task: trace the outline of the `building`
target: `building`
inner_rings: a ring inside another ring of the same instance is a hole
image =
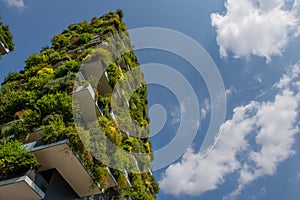
[[[5,45],[5,41],[4,40],[0,40],[0,54],[3,54],[1,55],[8,53],[9,52],[9,48],[8,50],[7,45]],[[1,36],[0,34],[0,38],[3,38],[2,34]]]
[[[140,82],[127,79],[125,74],[131,70],[136,71],[138,63],[133,51],[127,51],[131,47],[129,36],[120,33],[126,31],[126,27],[122,19],[123,15],[119,9],[115,14],[111,12],[99,18],[94,17],[90,23],[86,21],[76,24],[69,25],[68,29],[53,37],[51,47],[46,47],[38,54],[34,54],[24,61],[26,65],[20,73],[11,73],[6,78],[1,89],[0,106],[2,113],[0,117],[1,127],[1,134],[0,167],[0,199],[41,199],[45,200],[60,199],[154,199],[159,191],[158,186],[151,172],[150,163],[153,158],[150,141],[146,138],[138,138],[139,130],[143,130],[143,135],[148,134],[148,115],[146,85]],[[122,115],[122,109],[114,110],[111,99],[122,101],[129,111],[128,115]],[[120,88],[115,89],[119,82],[126,84],[126,89],[131,88],[132,98]],[[134,154],[141,153],[147,155],[144,160]],[[21,141],[22,145],[18,148],[17,141]],[[100,56],[96,61],[94,55]]]
[[[12,41],[12,36],[10,32],[9,27],[7,25],[3,25],[3,23],[1,21],[1,16],[0,18],[0,57],[1,59],[1,55],[7,54],[8,52],[13,50],[14,49],[14,45]]]

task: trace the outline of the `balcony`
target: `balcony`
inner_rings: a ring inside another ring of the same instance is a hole
[[[135,164],[138,171],[139,172],[140,172],[140,168],[138,162],[136,158],[132,153],[131,156]]]
[[[15,138],[14,131],[14,130],[13,126],[17,124],[19,122],[24,122],[22,121],[24,120],[21,119],[17,120],[11,121],[5,124],[1,125],[0,126],[0,133],[11,138]],[[29,137],[23,138],[20,140],[24,143],[30,143],[41,139],[43,135],[43,130],[41,128],[37,128],[33,130],[32,133],[31,133],[27,136]],[[12,135],[7,135],[10,134]],[[13,130],[10,130],[11,129]]]
[[[45,192],[48,184],[42,177],[42,176],[37,173],[33,170],[30,170],[21,176],[1,181],[0,184],[0,195],[1,199],[18,200],[22,199],[23,200],[40,200],[44,199],[45,195]]]
[[[102,39],[101,35],[96,35],[94,36],[93,36],[91,40],[90,40],[88,44],[91,45],[96,45],[101,43],[103,39]]]
[[[95,94],[90,84],[86,87],[80,86],[74,91],[72,96],[73,98],[73,102],[79,104],[79,111],[81,118],[82,119],[83,119],[85,124],[86,124],[96,121],[98,116],[102,115],[102,111],[101,110],[97,105],[95,101]]]
[[[128,185],[126,186],[128,187],[132,187],[132,185],[129,179],[127,170],[124,168],[123,170],[123,174],[126,179]]]
[[[120,65],[121,68],[127,71],[131,71],[130,67],[128,66],[123,56],[121,56],[121,60]]]
[[[100,95],[105,96],[112,93],[113,90],[112,89],[109,83],[109,78],[107,72],[105,72],[104,75],[102,75],[97,86],[98,90]]]
[[[113,187],[118,185],[117,181],[113,175],[108,167],[105,168],[107,169],[109,174],[108,178],[106,182],[107,186],[112,187]]]
[[[68,140],[65,140],[46,145],[38,145],[38,142],[35,142],[24,145],[28,151],[33,152],[41,166],[38,171],[44,171],[52,169],[56,169],[65,180],[79,197],[89,196],[101,193],[99,185],[95,186],[92,186],[93,181],[91,177],[80,161],[72,151],[68,144]]]
[[[17,120],[14,120],[1,125],[0,126],[1,131],[2,130],[8,127],[9,127],[14,124],[20,121],[24,121],[21,119]]]
[[[102,63],[101,62],[101,58],[96,58],[96,60],[94,61],[87,62],[84,64],[82,66],[79,73],[82,79],[87,81],[91,83],[93,88],[97,88],[99,92],[100,95],[105,96],[108,94],[112,93],[112,89],[110,85],[109,84],[109,80],[107,72],[104,71],[104,68]],[[100,81],[99,79],[100,76]]]
[[[0,40],[0,49],[0,54],[5,54],[9,52],[9,50],[5,44],[3,39],[3,41]],[[2,38],[1,34],[0,36],[0,39]]]
[[[29,136],[28,139],[23,143],[31,143],[39,140],[42,139],[43,134],[43,130],[40,128],[38,128],[34,130],[33,131]]]
[[[88,61],[84,63],[80,69],[80,72],[85,80],[91,80],[100,77],[104,72],[104,68],[101,62],[100,63],[101,58],[96,57],[95,60]]]

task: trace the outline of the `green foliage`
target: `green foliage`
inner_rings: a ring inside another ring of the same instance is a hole
[[[35,66],[41,64],[47,63],[48,61],[48,56],[44,54],[34,54],[30,56],[25,60],[26,67],[25,65],[25,70],[31,68],[29,67]]]
[[[122,142],[122,135],[120,135],[119,131],[117,131],[115,123],[111,120],[105,117],[102,117],[98,120],[101,127],[102,127],[104,132],[110,141],[118,147],[120,147]]]
[[[39,64],[32,66],[25,71],[24,74],[24,78],[27,82],[30,78],[33,78],[37,76],[38,75],[38,71],[42,69],[42,68],[46,68],[50,67],[49,65],[45,63],[40,63],[42,64]]]
[[[16,138],[20,139],[25,140],[27,136],[33,129],[38,127],[40,123],[41,119],[41,117],[39,113],[35,110],[28,109],[26,110],[22,110],[19,114],[19,118],[22,119],[22,123],[18,122],[19,126],[20,127],[22,131],[15,132],[15,134]]]
[[[122,10],[121,9],[117,9],[116,14],[118,14],[121,19],[124,17],[124,14]]]
[[[111,64],[106,68],[106,72],[107,71],[109,78],[109,82],[112,87],[113,89],[114,87],[119,80],[123,78],[123,74],[121,70],[119,68],[115,62]]]
[[[34,90],[38,95],[39,96],[43,95],[43,89],[44,85],[46,85],[49,81],[53,79],[54,76],[53,73],[44,73],[43,70],[39,70],[41,74],[37,74],[37,76],[32,76],[34,77],[29,78],[28,82],[24,84],[24,88],[27,90]]]
[[[3,86],[0,92],[0,111],[1,113],[0,118],[0,122],[1,124],[14,120],[15,116],[15,113],[24,109],[24,108],[31,107],[33,106],[36,99],[37,99],[36,92],[32,91],[22,91],[21,89],[11,90],[11,83]]]
[[[62,116],[58,115],[49,115],[43,122],[44,125],[40,126],[44,130],[44,134],[42,140],[46,144],[48,144],[66,139],[70,140],[70,146],[73,152],[77,154],[84,165],[88,171],[92,173],[92,178],[103,186],[107,185],[108,172],[101,162],[94,160],[90,152],[97,153],[99,161],[102,158],[103,163],[107,163],[107,158],[105,153],[106,149],[105,144],[105,140],[103,140],[103,136],[99,135],[99,131],[95,125],[96,124],[90,124],[90,130],[88,131],[80,127],[75,128],[72,126],[66,126],[62,120]],[[86,149],[86,146],[90,144],[92,145],[90,149]],[[80,131],[80,139],[77,132]],[[94,148],[99,152],[94,152]],[[92,146],[96,144],[98,146]],[[98,150],[103,151],[102,153]]]
[[[72,92],[74,84],[75,74],[71,72],[67,72],[66,76],[63,76],[59,78],[49,80],[43,87],[43,90],[53,94],[59,92],[65,92],[69,93]]]
[[[105,116],[109,116],[110,114],[109,115],[111,108],[110,102],[111,100],[111,95],[110,95],[103,97],[104,96],[99,96],[98,101],[98,106],[100,107],[103,112],[103,113]]]
[[[100,59],[103,63],[106,66],[111,63],[112,60],[112,56],[110,52],[102,48],[99,48],[91,50],[91,55],[88,56],[84,59],[88,60],[87,59],[92,62],[93,61],[98,61]]]
[[[0,91],[0,124],[17,119],[21,119],[2,129],[1,138],[13,135],[20,141],[26,141],[29,134],[36,128],[41,127],[44,133],[41,141],[46,144],[68,139],[70,148],[76,154],[95,182],[105,187],[109,187],[108,183],[109,174],[105,166],[114,165],[121,169],[126,168],[129,172],[133,169],[137,170],[136,166],[131,154],[137,152],[148,153],[148,156],[135,157],[139,164],[139,168],[143,170],[148,169],[153,158],[150,140],[130,137],[114,121],[110,116],[111,108],[111,94],[100,95],[101,85],[96,92],[96,99],[105,116],[99,116],[98,122],[86,124],[82,127],[75,127],[72,111],[72,93],[75,76],[83,62],[94,61],[101,59],[103,65],[110,65],[106,69],[109,79],[109,83],[112,88],[121,80],[125,78],[122,73],[126,73],[128,69],[118,56],[117,52],[125,52],[126,48],[131,46],[128,33],[120,36],[123,40],[115,38],[115,42],[107,41],[108,45],[102,45],[105,47],[94,49],[95,45],[110,37],[110,33],[126,31],[126,25],[122,20],[124,11],[118,10],[115,14],[111,12],[99,18],[95,16],[90,23],[86,21],[71,25],[60,34],[52,37],[52,47],[44,47],[40,53],[29,56],[25,61],[25,69],[19,73],[12,73],[7,76]],[[132,185],[131,189],[122,171],[112,170],[119,185],[111,189],[104,190],[109,194],[110,199],[125,199],[125,195],[129,195],[134,199],[154,199],[159,190],[158,186],[154,178],[149,174],[132,173],[128,175]],[[147,137],[149,133],[148,126],[147,89],[145,84],[139,87],[128,99],[129,103],[130,117],[122,115],[121,125],[129,123],[133,120],[140,135]],[[122,56],[130,69],[140,66],[133,51]],[[18,161],[13,161],[10,167],[14,165]],[[7,173],[7,168],[0,173]],[[143,78],[140,72],[139,80]],[[109,192],[114,190],[114,196]],[[99,40],[95,39],[97,35]]]
[[[6,78],[5,76],[4,82],[1,84],[3,85],[9,82],[16,81],[16,80],[20,80],[22,78],[22,74],[20,74],[16,72],[10,72]]]
[[[138,60],[137,59],[133,51],[129,52],[127,52],[127,53],[123,55],[123,57],[128,67],[129,65],[130,69],[132,69],[139,66]]]
[[[78,62],[74,60],[70,60],[65,62],[57,68],[54,72],[56,78],[61,77],[67,76],[68,72],[72,72],[77,73],[80,67],[80,66]]]
[[[61,54],[53,49],[49,49],[48,51],[43,52],[43,54],[46,54],[48,58],[48,64],[50,65],[54,65],[60,61],[62,59]]]
[[[27,138],[34,128],[38,127],[40,123],[40,116],[37,112],[30,109],[26,109],[28,110],[24,110],[17,112],[16,117],[21,118],[18,120],[16,120],[8,126],[3,129],[2,128],[1,134],[2,136],[7,137],[14,136],[14,138],[15,138],[22,141],[26,141]]]
[[[62,116],[64,116],[64,122],[71,122],[72,120],[72,97],[66,93],[57,93],[55,94],[47,94],[45,95],[40,99],[36,102],[36,106],[41,114],[42,119],[47,116],[49,115],[53,115],[58,114]]]
[[[106,188],[110,186],[108,185],[107,181],[109,174],[108,170],[103,166],[98,166],[93,169],[94,174],[93,172],[93,174],[95,178],[95,180],[101,184],[101,186],[105,187]]]
[[[92,36],[92,34],[86,33],[82,33],[84,34],[79,34],[78,36],[79,40],[78,43],[79,45],[86,44],[91,40]]]
[[[122,171],[113,169],[112,171],[111,169],[111,171],[113,175],[116,179],[118,183],[118,187],[122,189],[123,188],[128,188],[129,186],[129,185],[123,172]]]
[[[99,125],[98,122],[93,122],[88,125],[89,134],[88,132],[89,137],[86,139],[85,145],[87,142],[87,145],[91,148],[89,149],[97,159],[101,161],[101,163],[105,164],[107,165],[109,160],[108,156],[106,151],[107,151],[106,137],[104,132]]]
[[[43,68],[37,72],[39,76],[40,75],[43,76],[43,75],[48,74],[52,74],[53,73],[53,69],[48,67],[44,67],[46,68]]]
[[[51,41],[52,45],[55,50],[65,47],[71,42],[70,38],[67,37],[63,34],[59,34],[55,36],[54,36]]]
[[[9,26],[3,24],[1,20],[1,16],[0,18],[0,41],[6,45],[7,45],[7,46],[10,51],[14,50],[14,44],[12,40],[13,40],[13,37],[9,29]]]
[[[131,180],[133,187],[127,189],[126,193],[130,195],[132,199],[141,200],[154,200],[155,198],[155,196],[150,192],[148,192],[149,190],[151,191],[152,187],[151,182],[150,182],[147,174],[143,173],[139,174],[132,174],[131,176]]]
[[[64,123],[61,119],[62,116],[57,114],[55,115],[49,115],[45,118],[43,120],[43,124],[41,127],[44,132],[42,140],[45,144],[48,144],[67,139],[66,135],[68,130]]]
[[[21,146],[22,144],[21,142],[14,140],[6,141],[8,140],[1,140],[0,143],[0,179],[6,178],[12,176],[12,175],[16,176],[20,175],[30,169],[37,169],[39,166],[39,164],[33,154],[33,153],[28,152]]]

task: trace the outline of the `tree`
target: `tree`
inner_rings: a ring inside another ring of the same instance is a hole
[[[36,169],[39,167],[39,163],[37,161],[35,157],[32,152],[27,152],[23,146],[22,148],[22,143],[18,141],[14,140],[9,140],[2,139],[0,142],[0,170],[1,168],[0,175],[0,180],[2,179],[9,178],[12,176],[17,176],[25,172],[30,169]]]
[[[78,36],[79,40],[78,41],[78,45],[85,44],[86,44],[91,40],[92,36],[91,34],[87,33],[82,33],[84,34],[79,34]]]
[[[48,56],[43,54],[32,54],[32,55],[28,57],[25,61],[26,67],[25,65],[25,70],[30,69],[30,67],[35,66],[41,64],[47,63],[48,59]]]
[[[69,37],[68,39],[64,34],[59,34],[55,36],[54,36],[51,41],[52,43],[53,48],[56,49],[62,48],[68,45],[69,45],[70,41]]]
[[[36,106],[41,114],[43,118],[51,114],[59,114],[64,117],[64,122],[70,122],[73,120],[72,109],[72,97],[69,95],[65,93],[58,93],[54,94],[47,94],[37,101]]]
[[[122,10],[121,9],[117,9],[116,13],[119,15],[119,16],[121,20],[124,16],[124,14]]]

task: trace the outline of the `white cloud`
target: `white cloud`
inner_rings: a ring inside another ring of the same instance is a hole
[[[24,2],[23,0],[4,0],[5,3],[10,7],[14,7],[21,8],[25,7]]]
[[[174,125],[178,125],[180,123],[181,119],[181,110],[180,106],[175,106],[177,107],[172,107],[172,110],[170,112],[171,117],[172,117],[171,123],[174,127]]]
[[[205,192],[218,188],[221,184],[225,182],[227,176],[233,173],[238,173],[238,187],[229,195],[223,199],[234,199],[242,190],[246,185],[263,176],[274,174],[278,165],[285,160],[294,154],[292,146],[295,140],[295,134],[299,133],[297,122],[297,113],[300,102],[299,81],[296,81],[299,74],[299,66],[295,65],[291,73],[284,75],[282,79],[274,86],[278,91],[273,101],[261,102],[254,101],[244,106],[236,107],[233,113],[232,119],[226,121],[220,129],[222,134],[215,148],[207,158],[201,160],[201,156],[190,148],[184,155],[181,161],[168,167],[159,183],[162,190],[166,193],[176,195],[186,194],[191,195],[200,195]]]
[[[226,5],[226,15],[215,13],[211,14],[212,26],[216,27],[217,33],[217,42],[219,46],[219,50],[222,57],[226,57],[229,51],[233,52],[236,58],[244,57],[248,58],[251,54],[254,55],[261,56],[266,58],[268,63],[271,59],[271,56],[277,55],[281,55],[289,40],[293,37],[297,35],[299,27],[299,5],[296,0],[293,6],[287,6],[292,2],[285,0],[227,0]]]
[[[199,119],[203,116],[198,116],[203,113],[202,112],[201,108],[194,104],[198,103],[197,98],[196,100],[194,96],[185,96],[179,103],[181,104],[178,106],[172,107],[170,113],[172,119],[171,120],[171,125],[177,125],[181,123],[185,124],[185,126],[192,127],[197,130],[200,125],[200,123]],[[203,108],[210,109],[206,106],[210,106],[208,102],[204,102],[206,107]]]
[[[233,87],[228,88],[230,89],[226,89],[226,91],[225,91],[227,99],[232,96],[232,95],[237,93],[237,90]]]
[[[210,111],[211,107],[209,99],[205,99],[201,106],[200,111],[200,116],[201,120],[205,119],[207,115]]]
[[[247,143],[244,138],[247,133],[252,130],[254,120],[250,118],[246,120],[245,111],[252,108],[252,103],[244,107],[239,107],[234,110],[235,113],[232,120],[230,120],[224,123],[222,128],[223,133],[219,141],[215,148],[207,158],[201,161],[201,156],[194,152],[190,149],[185,153],[181,162],[171,165],[166,171],[163,178],[159,183],[162,190],[166,193],[177,195],[184,194],[195,195],[199,195],[204,192],[215,189],[217,188],[219,184],[223,183],[226,175],[231,173],[240,168],[240,165],[235,158],[235,152],[240,149],[247,147]],[[231,140],[226,140],[229,134]]]

